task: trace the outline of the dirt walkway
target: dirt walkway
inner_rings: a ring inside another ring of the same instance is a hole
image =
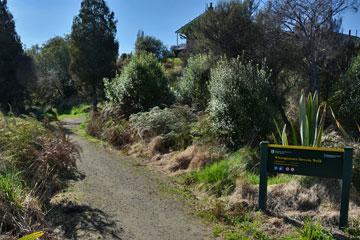
[[[49,215],[53,220],[58,232],[62,232],[67,239],[145,239],[149,240],[162,239],[180,240],[212,239],[211,230],[198,219],[190,214],[191,209],[173,196],[165,193],[162,189],[167,182],[165,177],[161,176],[157,173],[139,165],[135,159],[122,155],[117,151],[113,151],[105,148],[100,144],[93,143],[73,133],[71,137],[82,149],[82,158],[78,166],[83,176],[81,180],[75,182],[68,193],[77,197],[76,203],[69,201],[64,206],[55,208]],[[66,120],[66,128],[73,128],[80,124],[80,120]]]

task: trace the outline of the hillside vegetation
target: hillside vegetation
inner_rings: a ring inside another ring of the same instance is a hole
[[[80,128],[89,135],[106,142],[125,153],[142,159],[143,163],[171,177],[179,186],[178,191],[195,202],[196,214],[212,225],[214,236],[223,239],[297,239],[310,240],[333,239],[360,239],[360,39],[356,36],[341,33],[342,17],[347,11],[357,11],[360,3],[355,0],[278,0],[261,2],[250,0],[221,1],[178,30],[182,37],[186,39],[186,47],[173,46],[169,48],[160,40],[139,30],[132,52],[119,55],[119,42],[116,38],[118,25],[115,14],[108,6],[105,0],[82,0],[80,10],[74,18],[69,34],[52,38],[42,45],[25,49],[16,31],[14,18],[8,8],[6,0],[0,0],[0,233],[14,238],[42,229],[50,239],[54,235],[44,219],[52,196],[65,188],[69,179],[74,176],[80,149],[70,141],[59,121],[72,118],[82,122]],[[268,212],[259,212],[257,206],[259,177],[259,143],[265,140],[276,144],[337,148],[350,146],[354,148],[351,184],[349,226],[345,229],[338,230],[341,180],[274,174],[269,177]]]

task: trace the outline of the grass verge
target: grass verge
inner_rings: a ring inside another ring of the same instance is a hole
[[[81,104],[81,105],[73,107],[72,109],[65,111],[59,114],[58,117],[59,120],[69,119],[81,117],[87,116],[88,112],[89,113],[91,106],[88,104]]]

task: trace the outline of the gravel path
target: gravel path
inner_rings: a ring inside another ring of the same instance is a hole
[[[75,134],[71,134],[71,138],[82,148],[82,158],[79,162],[78,167],[83,176],[82,180],[76,181],[71,191],[78,196],[82,206],[70,206],[62,210],[63,217],[58,217],[58,225],[65,233],[66,239],[115,239],[178,240],[212,239],[211,229],[190,213],[191,209],[178,199],[162,190],[168,182],[165,177],[140,165],[136,159],[122,155],[119,151],[110,150],[99,144],[91,142]],[[66,120],[65,128],[75,128],[82,120]],[[65,219],[65,223],[60,222]]]

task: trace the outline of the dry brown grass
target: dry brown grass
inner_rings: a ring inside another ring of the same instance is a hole
[[[322,225],[330,227],[336,227],[339,223],[340,193],[340,186],[338,180],[331,180],[327,179],[313,184],[312,186],[306,186],[301,184],[296,180],[286,184],[273,185],[268,187],[268,199],[267,203],[268,209],[273,217],[278,218],[284,218],[284,217],[302,221],[309,217],[317,221],[321,222]],[[240,178],[237,182],[237,186],[233,194],[227,198],[230,210],[238,208],[255,209],[258,205],[258,185],[252,185]],[[350,201],[349,220],[352,221],[358,217],[360,212],[360,207],[359,196],[355,189],[352,189]]]
[[[80,150],[78,146],[72,142],[68,137],[63,134],[58,134],[54,135],[50,135],[37,138],[36,145],[31,150],[31,155],[34,156],[31,160],[21,167],[26,168],[25,172],[25,176],[30,184],[34,187],[36,192],[43,198],[43,197],[47,198],[57,191],[64,187],[66,180],[76,169],[76,161],[80,155]]]
[[[66,136],[61,128],[52,127],[52,130],[32,118],[24,118],[8,117],[0,115],[0,150],[0,162],[1,164],[0,175],[3,181],[0,189],[0,233],[8,233],[13,236],[20,236],[27,233],[38,230],[47,230],[47,225],[44,219],[44,212],[51,196],[57,191],[66,185],[68,177],[72,175],[76,169],[76,161],[80,153],[80,149]],[[16,180],[10,176],[16,176]]]
[[[169,159],[168,160],[168,169],[172,172],[174,172],[180,170],[194,169],[198,169],[205,166],[205,165],[210,163],[213,161],[214,157],[206,148],[207,147],[192,145],[180,152],[176,154]]]
[[[35,197],[29,194],[24,200],[22,208],[17,207],[12,205],[7,199],[3,192],[0,190],[0,215],[3,219],[0,219],[0,233],[7,233],[11,235],[20,235],[34,231],[40,230],[40,229],[44,230],[46,224],[44,220],[44,215],[41,202]]]

